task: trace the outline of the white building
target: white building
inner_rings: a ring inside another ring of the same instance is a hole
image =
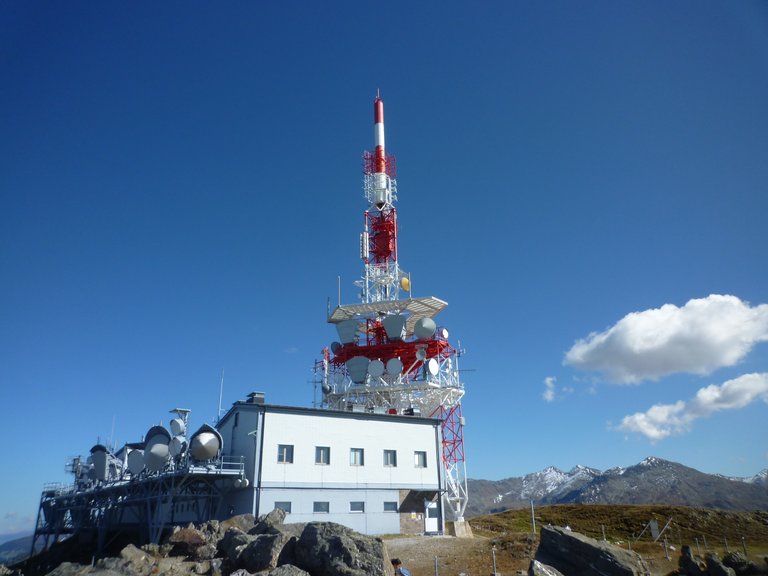
[[[443,531],[441,456],[441,429],[439,420],[417,416],[265,405],[263,394],[253,392],[246,401],[237,401],[218,423],[217,428],[223,439],[223,455],[226,459],[243,458],[248,486],[225,494],[224,504],[232,514],[251,513],[257,516],[278,507],[287,511],[286,522],[330,521],[339,523],[365,534],[406,533],[437,533]]]

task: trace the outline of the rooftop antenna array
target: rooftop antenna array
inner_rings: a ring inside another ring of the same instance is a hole
[[[459,377],[459,351],[449,344],[447,329],[437,325],[434,318],[447,306],[446,302],[434,297],[413,298],[411,276],[399,267],[397,242],[397,213],[394,203],[397,199],[396,165],[394,156],[387,153],[385,147],[383,101],[378,93],[374,101],[374,151],[363,153],[363,194],[368,204],[364,214],[364,224],[360,239],[360,256],[363,262],[363,277],[355,282],[360,291],[360,304],[342,304],[339,278],[339,304],[328,316],[328,322],[335,325],[339,339],[323,349],[323,357],[315,363],[316,398],[318,389],[322,399],[318,405],[329,409],[426,416],[440,419],[443,439],[442,456],[446,486],[445,504],[456,520],[462,520],[467,503],[467,486],[463,437],[464,419],[460,410],[464,387]]]

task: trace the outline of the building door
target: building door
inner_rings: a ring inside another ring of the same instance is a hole
[[[425,524],[424,533],[439,533],[439,515],[438,502],[425,501]]]

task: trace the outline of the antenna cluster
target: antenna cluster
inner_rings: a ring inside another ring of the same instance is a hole
[[[384,133],[384,105],[378,94],[374,101],[374,150],[363,153],[363,192],[368,205],[364,213],[364,226],[360,238],[360,254],[363,264],[363,277],[354,283],[360,290],[360,303],[337,306],[328,316],[328,322],[335,325],[338,339],[323,349],[323,358],[315,363],[315,382],[321,396],[320,406],[330,409],[435,417],[441,419],[443,436],[443,460],[448,491],[446,501],[457,519],[463,518],[467,497],[461,407],[464,387],[459,377],[459,353],[449,342],[447,329],[437,324],[435,317],[447,306],[446,302],[434,297],[413,298],[411,291],[411,277],[399,267],[397,239],[397,213],[394,203],[397,199],[396,167],[395,158],[386,152]]]
[[[67,465],[67,471],[75,475],[75,490],[79,491],[99,485],[136,480],[150,476],[190,469],[196,466],[206,466],[219,463],[223,446],[223,438],[217,430],[205,423],[190,436],[187,435],[190,409],[176,408],[170,411],[177,416],[169,422],[170,430],[161,425],[150,426],[142,441],[127,443],[119,449],[115,450],[99,443],[92,447],[89,456],[85,459],[81,456],[74,457]]]

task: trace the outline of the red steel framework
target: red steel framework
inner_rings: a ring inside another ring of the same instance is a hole
[[[322,405],[328,408],[348,410],[353,406],[372,411],[383,409],[392,414],[421,414],[441,420],[442,458],[445,486],[444,500],[456,519],[463,519],[467,498],[463,427],[461,403],[464,390],[459,378],[458,361],[459,351],[449,344],[447,331],[436,326],[432,318],[448,304],[436,298],[413,298],[410,294],[410,277],[401,271],[398,264],[396,194],[396,157],[385,152],[383,103],[378,96],[374,102],[374,129],[375,151],[363,153],[364,192],[370,204],[364,215],[364,231],[361,235],[361,256],[365,266],[365,275],[358,285],[362,287],[360,304],[339,305],[327,320],[337,325],[341,341],[323,349],[323,358],[315,363],[315,374],[322,374]],[[408,291],[408,299],[399,299],[400,290]],[[400,329],[392,332],[392,320]],[[344,329],[351,322],[351,333]]]

